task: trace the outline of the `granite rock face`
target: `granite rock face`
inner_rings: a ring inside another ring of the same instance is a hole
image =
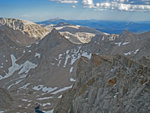
[[[150,77],[150,68],[147,66],[129,59],[127,57],[119,55],[111,56],[102,56],[92,55],[92,56],[91,60],[86,59],[88,58],[83,57],[79,59],[77,71],[76,73],[78,78],[72,89],[65,93],[60,101],[54,111],[54,113],[138,113],[146,113],[150,112]]]

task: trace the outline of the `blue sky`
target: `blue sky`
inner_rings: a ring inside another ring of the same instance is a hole
[[[150,21],[150,0],[0,0],[0,17],[3,17],[16,18],[34,21],[40,21],[55,18],[57,17],[65,19],[88,19],[109,20],[118,20],[139,21]]]

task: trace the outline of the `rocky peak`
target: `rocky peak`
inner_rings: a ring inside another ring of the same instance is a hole
[[[60,36],[60,34],[54,27],[51,32],[51,33],[48,34],[53,35],[59,36],[58,35]]]
[[[54,27],[51,32],[44,37],[41,41],[41,42],[45,41],[47,41],[43,43],[50,43],[50,41],[56,41],[62,39],[62,35],[60,35],[60,34]]]
[[[46,51],[50,51],[52,49],[57,49],[54,47],[58,46],[61,46],[65,48],[66,46],[71,45],[71,42],[65,38],[54,28],[50,33],[41,40],[39,44],[39,48],[42,48]]]
[[[120,37],[125,37],[134,35],[137,35],[127,30],[125,30],[121,33]]]

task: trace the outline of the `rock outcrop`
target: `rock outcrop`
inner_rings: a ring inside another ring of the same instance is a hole
[[[77,73],[77,80],[72,89],[65,93],[57,106],[54,111],[54,113],[131,113],[135,112],[142,113],[146,113],[150,112],[150,77],[150,68],[144,65],[129,59],[128,58],[124,56],[118,55],[112,57],[108,56],[101,56],[93,55],[90,61],[88,59],[83,57],[79,60],[76,75]]]

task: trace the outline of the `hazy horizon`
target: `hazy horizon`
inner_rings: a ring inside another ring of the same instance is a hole
[[[143,22],[149,23],[150,21],[150,20],[139,20],[135,21],[131,20],[109,20],[95,19],[66,19],[57,17],[53,18],[49,18],[42,20],[35,21],[37,20],[33,21],[35,20],[25,19],[14,17],[0,17],[1,18],[7,18],[14,19],[25,20],[33,22],[37,23],[35,22],[41,22],[51,20],[58,19],[59,20],[60,19],[65,20],[78,21],[108,21],[112,22],[110,21],[115,22],[134,22],[137,23],[135,22],[139,23],[137,22],[141,23],[139,22],[145,23]]]

